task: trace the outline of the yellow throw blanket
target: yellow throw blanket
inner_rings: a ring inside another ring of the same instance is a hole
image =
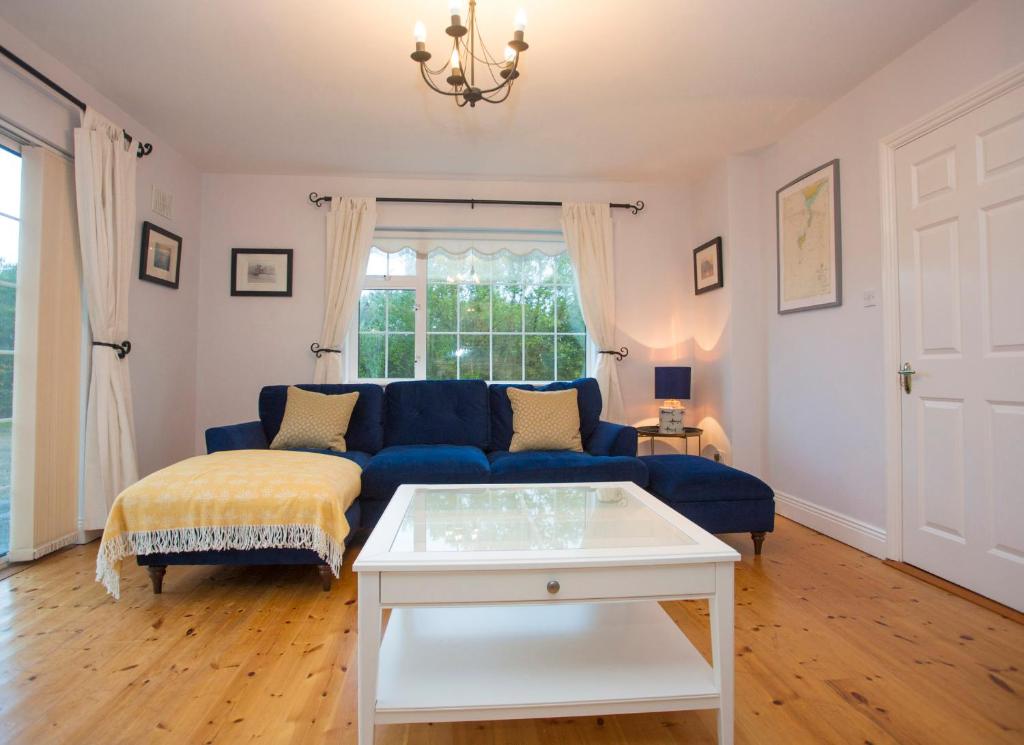
[[[115,598],[119,598],[121,563],[125,556],[198,551],[276,548],[313,549],[339,577],[345,539],[350,529],[344,514],[360,492],[360,467],[351,460],[331,455],[275,450],[242,450],[194,457],[157,471],[124,490],[116,499],[109,514],[98,555],[96,577]]]

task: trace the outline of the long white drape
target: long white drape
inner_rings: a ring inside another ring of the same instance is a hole
[[[338,348],[357,309],[376,222],[376,203],[374,199],[350,197],[334,197],[327,221],[325,309],[322,329],[319,340],[320,347]],[[341,382],[343,365],[337,354],[325,353],[316,359],[313,380],[318,384]]]
[[[565,202],[562,211],[563,233],[575,273],[581,309],[589,333],[597,349],[615,349],[615,288],[613,230],[609,204]],[[609,421],[622,422],[624,411],[616,363],[611,355],[599,354],[595,373],[603,398],[602,417]]]
[[[133,148],[125,142],[122,129],[90,109],[84,114],[82,126],[74,131],[77,206],[82,264],[91,332],[94,341],[118,343],[128,338],[128,297],[133,262],[136,213],[136,159]],[[138,472],[128,359],[118,359],[113,348],[93,345],[86,431],[84,529],[102,529],[111,503],[123,489],[138,479]]]

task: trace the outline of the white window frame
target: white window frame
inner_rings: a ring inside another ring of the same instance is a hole
[[[0,147],[21,159],[22,153],[21,148],[18,143],[0,134]],[[4,213],[0,213],[0,220],[11,220],[18,223],[20,233],[21,226],[21,217]],[[10,357],[13,358],[15,353],[15,349],[0,349],[0,356]],[[17,290],[17,283],[0,280],[0,287],[11,288]],[[6,423],[13,422],[13,417],[8,417],[4,418],[0,418],[0,423]]]
[[[414,240],[404,240],[403,245],[416,251],[416,276],[366,275],[361,290],[386,290],[409,289],[415,290],[414,361],[414,378],[394,378],[360,377],[358,367],[358,309],[346,337],[344,345],[346,373],[345,379],[353,383],[374,383],[382,385],[398,381],[426,379],[426,353],[427,333],[426,314],[428,249]],[[584,376],[588,375],[595,367],[597,350],[588,331],[585,335]],[[553,381],[487,380],[486,383],[527,383],[535,385],[542,385]],[[522,335],[526,332],[492,332],[488,336],[503,335]],[[387,238],[374,241],[374,246],[381,242],[394,240]],[[555,366],[557,375],[557,352]],[[490,350],[493,356],[493,343]],[[525,356],[522,363],[525,367]]]

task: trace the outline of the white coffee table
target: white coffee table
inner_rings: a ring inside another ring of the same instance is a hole
[[[358,724],[360,745],[373,745],[375,724],[553,717],[717,708],[719,744],[733,743],[733,573],[737,552],[631,483],[461,486],[403,485],[395,494],[353,565],[358,575]],[[709,598],[713,666],[708,664],[660,606],[658,600]],[[393,608],[382,640],[382,611]]]

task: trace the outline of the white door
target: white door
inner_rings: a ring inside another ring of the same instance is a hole
[[[902,360],[913,370],[910,393],[902,393],[903,559],[911,564],[1019,610],[1024,610],[1024,88],[1017,88],[896,151],[896,167]]]

